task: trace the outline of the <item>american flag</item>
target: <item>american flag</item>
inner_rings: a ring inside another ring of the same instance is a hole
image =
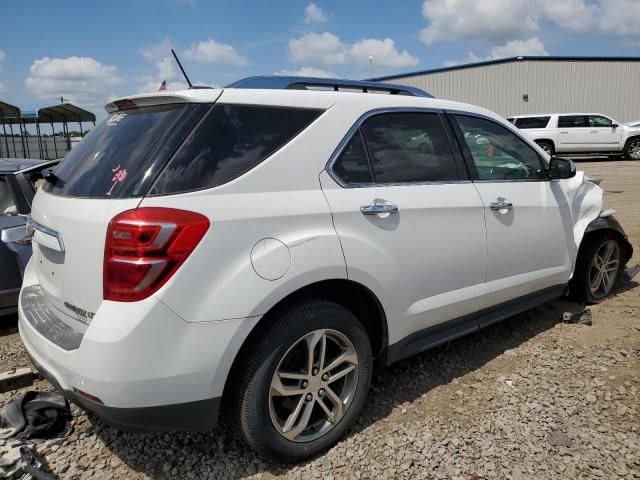
[[[167,87],[166,80],[163,80],[158,89],[158,91],[166,91],[167,89]]]

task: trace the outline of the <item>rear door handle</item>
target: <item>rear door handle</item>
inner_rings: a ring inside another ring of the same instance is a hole
[[[562,131],[559,133],[563,134],[567,134],[569,132],[567,131]]]
[[[497,211],[502,210],[510,210],[513,208],[513,204],[510,202],[504,199],[498,199],[497,201],[491,202],[489,204],[490,209],[493,210]]]
[[[593,134],[597,134],[599,132],[597,131],[592,131],[589,133]]]
[[[361,206],[360,209],[361,213],[368,216],[372,215],[385,214],[398,214],[398,209],[397,205],[384,203],[386,204],[374,204]]]

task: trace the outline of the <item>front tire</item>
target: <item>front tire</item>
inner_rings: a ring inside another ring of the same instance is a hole
[[[623,246],[618,237],[613,234],[607,233],[590,238],[585,239],[586,243],[580,254],[570,289],[573,298],[581,303],[594,304],[600,303],[611,296],[620,280],[624,269]]]
[[[640,160],[640,137],[630,138],[627,143],[625,147],[624,154],[624,158],[632,160]]]
[[[240,369],[233,407],[240,432],[250,446],[256,450],[278,460],[287,462],[304,460],[315,455],[337,443],[356,420],[365,402],[371,379],[372,365],[372,352],[367,332],[354,315],[342,306],[323,300],[309,300],[281,313],[252,346]]]

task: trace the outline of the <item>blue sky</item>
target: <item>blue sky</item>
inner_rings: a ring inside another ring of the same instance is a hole
[[[153,90],[166,78],[171,90],[184,85],[170,56],[169,48],[176,48],[193,82],[222,86],[238,78],[256,74],[294,74],[333,75],[356,78],[390,74],[515,55],[607,55],[640,56],[640,0],[493,0],[323,1],[280,0],[266,1],[144,0],[96,2],[44,1],[2,2],[3,27],[0,33],[0,99],[27,109],[53,104],[60,95],[101,114],[104,103],[113,97]]]

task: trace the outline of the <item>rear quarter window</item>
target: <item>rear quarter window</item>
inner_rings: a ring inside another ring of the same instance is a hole
[[[207,115],[184,142],[176,154],[167,165],[150,191],[150,195],[161,195],[184,192],[214,187],[229,182],[250,170],[288,143],[317,118],[323,111],[314,109],[217,104]]]
[[[535,117],[528,117],[518,118],[513,122],[515,126],[521,129],[525,129],[546,128],[550,120],[550,116],[539,116]]]

